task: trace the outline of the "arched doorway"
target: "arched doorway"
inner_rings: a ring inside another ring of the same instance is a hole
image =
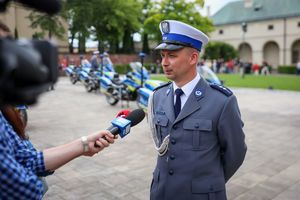
[[[271,65],[273,69],[277,69],[279,64],[279,47],[277,43],[272,41],[273,42],[268,42],[264,45],[263,52],[263,57],[264,61],[265,61],[270,65]]]
[[[291,51],[292,49],[292,63],[295,64],[300,60],[300,39],[296,41],[295,41],[292,46]]]
[[[242,62],[252,62],[252,50],[251,46],[247,43],[244,43],[240,44],[239,48],[238,48],[240,60]]]

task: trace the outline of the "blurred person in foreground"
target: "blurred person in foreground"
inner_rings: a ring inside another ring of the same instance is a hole
[[[205,200],[210,199],[223,200],[227,199],[225,185],[243,163],[247,149],[243,129],[243,125],[236,97],[228,88],[220,85],[207,83],[197,72],[196,68],[202,46],[208,43],[208,37],[203,33],[190,25],[174,20],[165,20],[160,23],[160,29],[162,33],[162,43],[156,47],[162,58],[162,66],[166,77],[173,81],[157,88],[149,99],[149,122],[156,149],[158,153],[157,164],[153,173],[153,178],[150,191],[150,200]]]
[[[92,156],[110,145],[109,144],[114,142],[114,136],[107,131],[101,131],[85,136],[63,145],[39,151],[34,148],[30,141],[25,138],[20,137],[16,132],[16,128],[13,124],[9,124],[7,120],[0,111],[0,191],[0,199],[41,199],[45,191],[42,180],[37,176],[46,176],[52,174],[57,169],[72,160],[80,156]],[[96,143],[98,147],[93,146]]]
[[[92,156],[110,145],[109,144],[114,142],[114,136],[107,131],[102,131],[82,137],[66,144],[40,151],[36,150],[28,139],[28,137],[25,132],[25,126],[22,121],[19,112],[11,105],[0,105],[0,199],[14,199],[19,200],[24,199],[29,200],[41,199],[48,188],[44,180],[40,178],[49,175],[53,174],[55,170],[72,160],[80,156]],[[11,34],[10,30],[6,25],[0,21],[0,38],[4,38],[11,39]],[[95,142],[98,146],[94,146]]]

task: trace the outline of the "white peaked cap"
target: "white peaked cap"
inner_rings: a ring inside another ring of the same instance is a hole
[[[191,47],[196,49],[201,52],[202,45],[203,46],[207,44],[209,40],[208,36],[201,31],[189,25],[179,21],[173,20],[165,20],[160,23],[159,27],[161,31],[162,35],[162,43],[155,48],[155,49],[160,50],[176,50],[185,47]]]

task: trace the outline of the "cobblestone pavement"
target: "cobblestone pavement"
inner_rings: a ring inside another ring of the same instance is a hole
[[[299,200],[300,194],[300,92],[293,92],[252,89],[233,89],[238,99],[243,119],[245,123],[245,131],[247,140],[248,150],[245,162],[236,175],[231,179],[227,185],[228,198],[236,200]],[[50,200],[59,200],[63,199],[72,200],[82,199],[121,200],[149,200],[149,189],[156,157],[146,120],[131,129],[131,134],[124,138],[116,141],[116,143],[93,157],[80,157],[60,168],[52,176],[46,177],[50,188],[43,199]],[[42,149],[62,144],[100,129],[106,129],[118,111],[122,109],[120,104],[113,107],[107,104],[103,95],[98,93],[87,93],[81,84],[72,85],[67,78],[63,77],[59,79],[56,89],[43,94],[37,105],[29,108],[29,121],[27,129],[32,141],[38,149]],[[129,103],[131,109],[137,108],[134,102]]]

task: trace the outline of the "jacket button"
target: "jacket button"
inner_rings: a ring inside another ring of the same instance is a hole
[[[173,170],[169,170],[169,174],[172,175],[174,174],[174,171]]]
[[[171,139],[171,144],[174,144],[172,145],[176,144],[176,140],[175,139]]]
[[[175,131],[178,127],[177,126],[173,126],[173,128]]]
[[[199,128],[199,124],[197,124],[199,123],[195,124],[195,128]]]
[[[158,125],[160,122],[160,120],[157,120]]]
[[[173,160],[175,159],[175,157],[172,153],[172,155],[170,155],[170,159]]]

